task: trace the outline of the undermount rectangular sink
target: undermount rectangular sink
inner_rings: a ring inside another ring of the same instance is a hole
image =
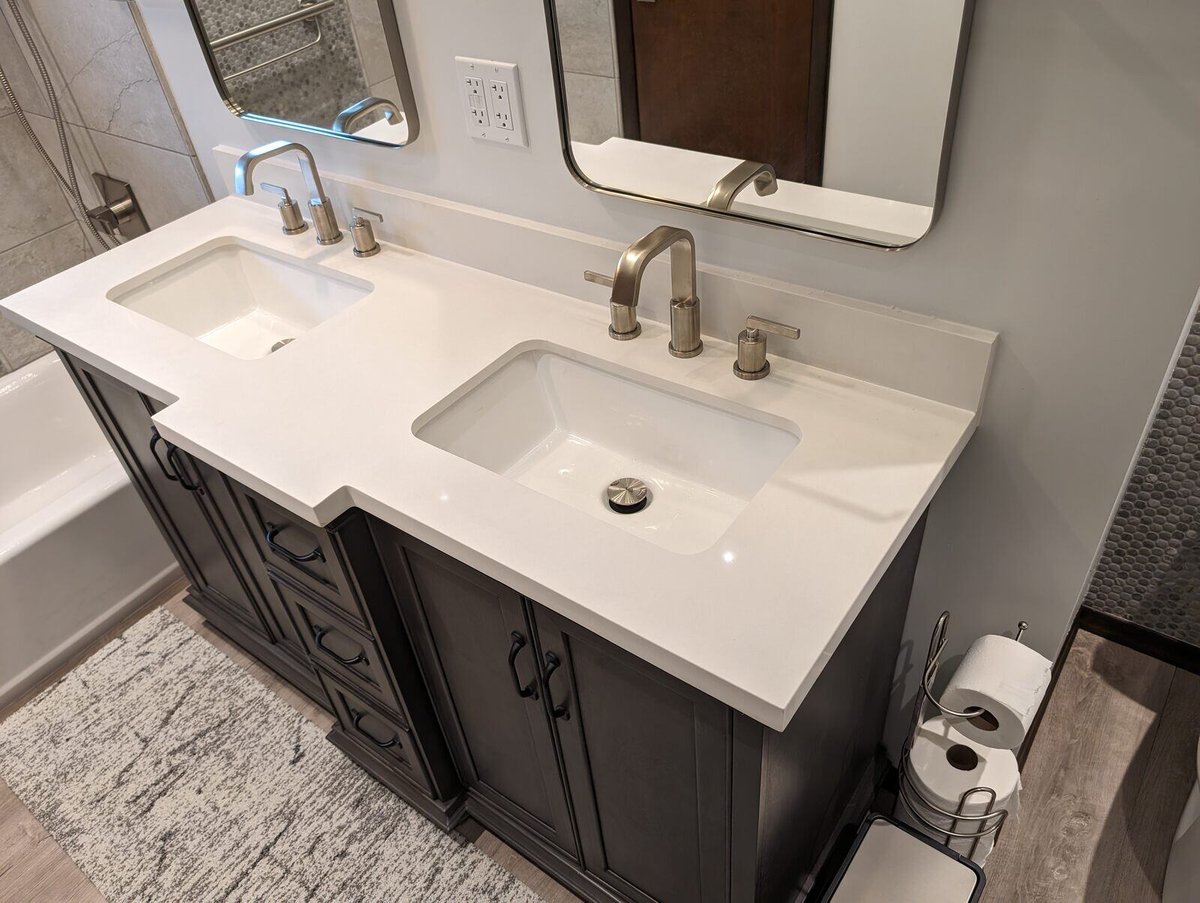
[[[414,425],[414,434],[422,440],[679,554],[704,552],[718,540],[801,440],[798,428],[719,399],[690,397],[656,386],[650,378],[616,369],[552,345],[518,348],[422,416]],[[613,480],[633,476],[650,488],[650,502],[637,513],[621,514],[608,507],[607,489]]]
[[[280,344],[298,336],[365,297],[375,288],[371,283],[340,274],[325,267],[309,264],[232,238],[213,241],[110,290],[108,299],[240,359],[263,358]]]

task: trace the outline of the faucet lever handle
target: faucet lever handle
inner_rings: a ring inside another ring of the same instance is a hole
[[[614,278],[591,270],[584,271],[584,278],[587,282],[604,286],[611,288],[614,284]]]
[[[802,331],[797,327],[760,317],[755,314],[747,317],[746,326],[747,330],[761,329],[773,334],[794,340],[798,339]]]
[[[380,223],[384,222],[384,216],[377,212],[356,206],[351,206],[350,211],[350,218],[352,221],[368,217],[373,218]]]
[[[287,188],[273,183],[261,182],[260,188],[281,197],[281,203],[286,204],[292,204],[294,202]]]
[[[285,234],[292,235],[302,233],[309,227],[304,220],[299,206],[285,187],[270,183],[262,182],[259,187],[269,192],[279,195],[281,199],[278,208],[282,221],[282,230]]]

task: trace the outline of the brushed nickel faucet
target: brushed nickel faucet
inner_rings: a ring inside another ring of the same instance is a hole
[[[343,236],[338,226],[336,215],[329,198],[325,194],[312,153],[303,145],[285,140],[278,140],[248,151],[239,158],[234,168],[234,187],[236,194],[247,196],[254,194],[253,171],[259,162],[294,150],[300,156],[300,168],[310,193],[309,206],[319,245],[330,245],[341,241]]]
[[[608,333],[615,340],[629,340],[638,336],[642,330],[636,314],[642,276],[649,261],[670,248],[671,258],[672,292],[670,317],[671,325],[671,339],[668,350],[674,357],[689,358],[700,354],[703,348],[700,333],[700,301],[696,294],[695,244],[693,235],[685,229],[662,225],[635,242],[624,252],[612,278],[589,270],[584,273],[585,280],[612,288],[610,303],[611,322]]]
[[[720,179],[711,192],[704,206],[715,210],[728,211],[732,203],[740,192],[749,184],[753,182],[757,195],[763,196],[775,193],[778,187],[776,172],[771,164],[751,161],[744,161]]]

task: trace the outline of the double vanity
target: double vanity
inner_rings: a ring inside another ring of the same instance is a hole
[[[8,314],[56,346],[191,582],[188,600],[215,627],[337,718],[329,740],[444,830],[488,828],[584,899],[595,901],[783,901],[812,878],[841,828],[861,818],[885,766],[879,747],[928,504],[977,424],[979,409],[782,357],[784,325],[755,319],[735,342],[699,332],[694,254],[673,233],[627,303],[631,249],[616,268],[611,309],[384,241],[376,254],[355,254],[351,240],[319,245],[312,230],[287,235],[272,207],[228,198],[1,302]],[[994,335],[875,309],[869,315],[972,346],[945,368],[984,386]],[[637,314],[637,292],[650,293],[671,252],[677,294],[665,324]],[[691,299],[677,291],[691,266]],[[869,306],[847,302],[847,317]],[[704,287],[727,284],[702,273]]]

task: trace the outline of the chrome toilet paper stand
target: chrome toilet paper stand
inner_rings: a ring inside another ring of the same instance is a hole
[[[931,689],[947,642],[949,611],[943,611],[934,629],[908,735],[902,751],[899,769],[899,792],[896,808],[902,800],[911,814],[932,833],[946,837],[944,842],[948,847],[954,839],[972,840],[968,857],[973,858],[982,838],[997,833],[1010,815],[1008,809],[996,808],[997,795],[993,787],[977,786],[963,793],[955,810],[947,810],[924,796],[913,777],[911,750],[921,726],[925,723],[928,706],[932,706],[949,718],[966,720],[987,714],[985,709],[976,706],[958,712],[943,705],[934,697]],[[984,803],[984,811],[978,814],[965,814],[971,800]],[[1029,625],[1023,620],[1018,623],[1015,639],[1019,642]],[[950,828],[934,823],[928,812],[949,820]]]

